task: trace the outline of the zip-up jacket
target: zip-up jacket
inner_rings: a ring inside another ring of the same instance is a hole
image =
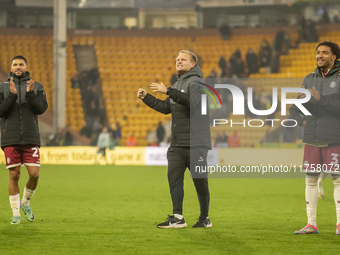
[[[10,73],[9,74],[6,82],[0,83],[0,106],[1,128],[1,147],[3,148],[7,146],[18,145],[35,145],[40,146],[40,139],[37,115],[43,114],[48,107],[43,85],[35,81],[34,88],[32,92],[26,92],[27,82],[31,79],[29,72],[26,72],[25,76],[21,77],[17,77]],[[17,94],[10,93],[10,80],[13,76],[13,81],[17,90]]]
[[[305,77],[302,85],[307,89],[312,89],[314,86],[316,90],[318,90],[321,96],[319,101],[317,101],[312,97],[308,102],[302,105],[313,115],[309,116],[303,116],[298,108],[294,104],[290,109],[290,116],[294,119],[301,125],[304,119],[306,123],[304,130],[304,136],[303,141],[306,143],[321,142],[325,142],[333,144],[340,144],[340,78],[339,74],[340,68],[340,61],[336,61],[332,69],[328,72],[326,76],[324,77],[320,68],[316,68],[315,71],[309,74]]]
[[[179,75],[178,81],[170,88],[168,88],[168,98],[165,100],[156,99],[153,95],[147,94],[143,101],[147,105],[153,109],[164,114],[172,113],[171,142],[171,146],[186,147],[205,147],[211,150],[211,140],[209,118],[208,114],[203,116],[201,113],[201,95],[204,93],[201,86],[203,75],[202,71],[198,65],[197,65],[183,75]]]

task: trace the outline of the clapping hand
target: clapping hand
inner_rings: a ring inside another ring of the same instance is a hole
[[[34,87],[34,82],[35,84],[34,79],[33,81],[32,79],[28,81],[27,84],[26,92],[30,92],[33,91]]]
[[[10,92],[13,94],[17,94],[17,90],[13,81],[13,77],[11,77],[10,82]]]
[[[308,89],[308,91],[310,91],[312,98],[313,96],[315,100],[318,101],[319,101],[321,96],[319,92],[319,91],[316,90],[314,86],[313,89]]]

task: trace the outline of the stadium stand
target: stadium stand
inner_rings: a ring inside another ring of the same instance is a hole
[[[107,118],[109,125],[118,122],[122,125],[122,134],[121,145],[124,145],[126,138],[133,133],[139,145],[148,145],[146,138],[148,133],[155,130],[159,121],[165,123],[170,120],[170,116],[161,115],[149,109],[136,98],[136,92],[139,87],[147,88],[151,82],[162,82],[169,87],[170,78],[174,70],[174,61],[179,50],[184,48],[195,51],[202,59],[201,66],[206,77],[212,69],[219,70],[218,61],[220,56],[224,55],[227,61],[236,49],[240,49],[243,60],[249,47],[253,48],[257,53],[263,38],[272,43],[276,33],[248,35],[236,35],[224,42],[219,35],[197,36],[139,36],[68,36],[67,47],[67,102],[66,123],[79,132],[84,121],[84,115],[79,88],[72,88],[70,80],[77,72],[73,46],[78,45],[90,45],[95,47],[106,109]],[[51,36],[7,35],[0,35],[0,49],[3,53],[0,63],[0,68],[6,72],[9,68],[10,58],[17,54],[24,54],[29,60],[29,67],[33,78],[43,84],[47,94],[49,105],[49,111],[53,110],[53,40]],[[252,86],[255,93],[271,93],[273,87],[280,88],[287,85],[287,79],[277,79],[281,78],[290,78],[290,86],[300,86],[302,77],[315,68],[313,51],[316,43],[301,43],[298,49],[291,49],[289,55],[282,55],[280,61],[280,72],[275,74],[266,74],[262,68],[258,74],[251,74],[249,83],[245,82],[246,86]],[[269,131],[270,126],[261,129],[243,128],[229,128],[227,134],[230,135],[236,129],[241,137],[241,146],[252,146],[260,142],[265,133]],[[319,39],[339,41],[340,33],[336,31],[325,31]],[[297,39],[297,32],[289,33],[292,43]],[[219,129],[212,131],[212,139],[214,140]],[[15,49],[10,42],[14,40],[19,41]],[[234,121],[238,121],[238,116],[230,116]],[[166,96],[154,95],[165,100]]]
[[[249,47],[255,50],[259,49],[261,43],[264,38],[272,42],[276,34],[268,34],[266,35],[241,35],[235,36],[230,40],[224,42],[220,36],[198,36],[194,38],[190,36],[172,37],[83,37],[75,39],[76,43],[85,44],[90,44],[94,43],[96,50],[99,70],[102,82],[102,87],[106,105],[107,117],[109,123],[121,122],[122,126],[122,135],[121,146],[132,132],[135,136],[139,145],[147,145],[146,137],[147,133],[156,129],[158,121],[168,121],[170,116],[163,116],[149,109],[137,99],[135,95],[138,88],[142,87],[146,88],[151,82],[163,82],[167,85],[171,85],[168,82],[174,70],[174,61],[179,51],[184,48],[192,50],[198,54],[202,60],[201,66],[206,77],[212,69],[218,70],[218,62],[219,58],[223,53],[227,60],[236,49],[240,49],[243,59]],[[241,139],[241,146],[252,146],[259,142],[268,128],[255,131],[251,128],[236,129],[242,138],[251,137],[251,139]],[[218,129],[212,132],[213,142]],[[234,130],[234,128],[230,128],[227,133],[229,136]],[[297,34],[291,34],[291,37],[295,38]],[[163,95],[162,99],[166,99]]]
[[[0,64],[0,68],[6,72],[10,70],[10,62],[13,56],[18,55],[24,55],[28,60],[29,70],[33,79],[42,83],[46,92],[49,107],[49,111],[53,111],[54,92],[53,83],[53,40],[52,36],[46,36],[12,35],[0,35],[0,49],[2,53]],[[75,88],[71,88],[71,78],[76,72],[75,63],[72,46],[73,45],[67,44],[67,69],[66,92],[67,97],[66,104],[66,124],[71,126],[75,130],[80,130],[81,126],[84,121],[84,118],[79,89]],[[15,44],[11,43],[16,40]]]

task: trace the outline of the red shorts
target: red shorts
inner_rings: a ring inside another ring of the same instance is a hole
[[[39,147],[34,145],[19,145],[15,146],[9,146],[4,148],[4,152],[6,160],[6,169],[7,169],[23,165],[30,166],[39,166],[40,168],[40,156]]]
[[[340,174],[340,145],[336,144],[330,145],[326,147],[314,147],[306,144],[304,148],[304,156],[303,169],[308,173],[316,173],[325,172],[335,174]]]

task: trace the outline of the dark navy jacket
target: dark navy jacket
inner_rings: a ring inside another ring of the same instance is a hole
[[[201,83],[202,83],[203,74],[199,66],[195,65],[191,70],[184,74],[179,76],[179,80],[173,84],[172,88],[168,89],[168,98],[163,101],[156,98],[149,94],[143,99],[144,103],[155,110],[164,114],[172,113],[171,142],[171,146],[188,147],[206,147],[207,149],[211,149],[211,140],[209,118],[208,114],[203,116],[201,113],[201,96],[203,92]]]
[[[10,73],[6,82],[0,83],[0,106],[1,128],[1,146],[2,148],[13,145],[35,145],[40,146],[40,139],[37,115],[43,114],[48,107],[46,97],[43,86],[39,82],[35,82],[33,91],[26,93],[27,81],[31,79],[29,72],[26,72],[25,76],[18,78]],[[17,94],[10,93],[10,80],[12,76],[17,90]]]

